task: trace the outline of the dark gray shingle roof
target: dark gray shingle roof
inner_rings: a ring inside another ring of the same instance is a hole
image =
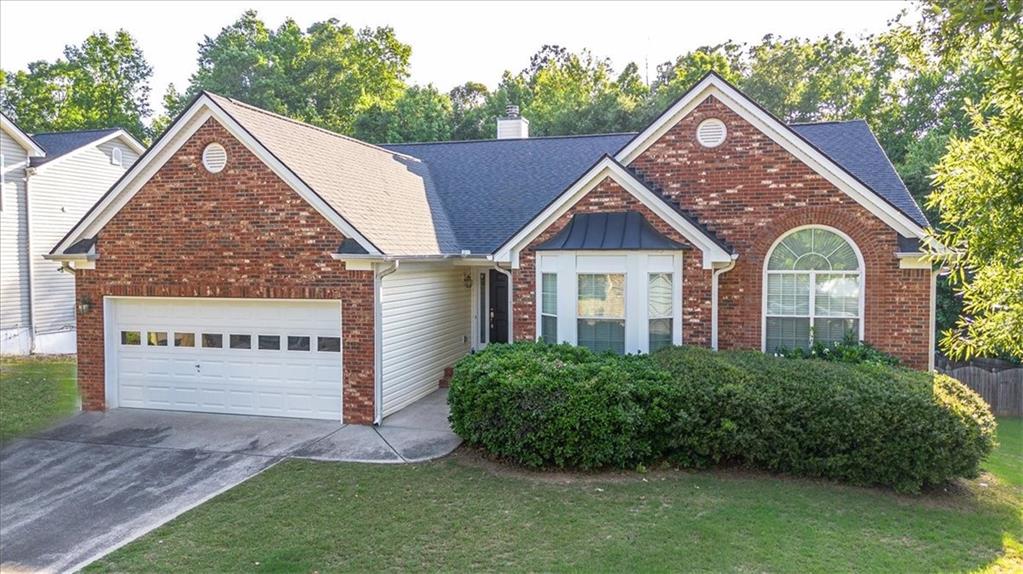
[[[576,213],[568,224],[554,236],[538,246],[536,250],[675,250],[688,248],[672,240],[655,229],[640,212],[624,212],[596,213]]]
[[[520,229],[605,154],[613,155],[634,137],[634,133],[581,136],[386,145],[382,147],[418,158],[427,165],[460,247],[476,253],[490,253]],[[792,125],[793,130],[922,227],[929,224],[865,122],[855,121]]]
[[[32,158],[31,165],[36,166],[44,164],[94,142],[118,131],[120,128],[105,128],[103,129],[57,132],[32,134],[32,138],[45,150],[47,156]]]
[[[632,138],[634,134],[607,134],[601,135],[415,144],[395,144],[382,147],[418,158],[427,165],[460,247],[477,254],[491,253],[529,221],[605,154],[613,154]]]
[[[930,224],[897,173],[866,122],[862,120],[791,125],[792,129],[853,175],[873,191],[921,226],[926,227]]]

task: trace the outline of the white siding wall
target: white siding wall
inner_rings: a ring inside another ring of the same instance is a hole
[[[43,258],[82,216],[137,159],[137,154],[117,138],[102,144],[81,149],[69,156],[41,166],[30,180],[31,240],[33,263],[33,288],[35,300],[35,327],[37,335],[75,330],[74,275],[58,271],[60,265]],[[111,164],[111,154],[114,147],[122,149],[122,166]]]
[[[3,155],[3,178],[0,210],[0,338],[0,346],[7,352],[18,352],[10,346],[18,332],[29,327],[27,252],[26,214],[25,209],[26,193],[25,170],[28,160],[26,151],[5,132],[0,131],[0,145]]]
[[[469,350],[471,290],[465,287],[463,278],[467,270],[443,266],[403,264],[398,271],[384,278],[381,285],[382,323],[382,367],[383,415],[388,415],[406,406],[437,388],[446,367],[450,367]]]

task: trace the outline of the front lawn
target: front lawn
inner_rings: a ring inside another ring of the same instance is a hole
[[[983,469],[995,475],[1001,480],[1023,490],[1023,418],[1017,417],[999,417],[997,421],[997,441],[1001,444],[984,463]]]
[[[13,358],[0,359],[0,443],[21,435],[42,429],[58,419],[72,414],[77,408],[76,364],[73,357]]]
[[[987,478],[962,482],[949,490],[914,497],[829,483],[726,471],[702,472],[659,470],[646,473],[556,474],[521,471],[481,460],[465,449],[446,459],[428,464],[403,466],[346,464],[291,460],[281,464],[180,517],[89,567],[93,572],[266,572],[511,570],[516,571],[694,571],[858,572],[1016,571],[1023,566],[1021,510],[1017,493]]]

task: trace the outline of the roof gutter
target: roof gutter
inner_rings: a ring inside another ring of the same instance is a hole
[[[331,258],[335,260],[346,261],[344,260],[381,262],[387,262],[403,260],[406,261],[437,261],[460,260],[468,260],[489,261],[493,260],[493,255],[447,254],[417,255],[382,255],[360,254],[331,253]]]

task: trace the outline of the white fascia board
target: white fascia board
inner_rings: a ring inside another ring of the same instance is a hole
[[[783,148],[896,231],[907,237],[925,238],[926,232],[921,226],[893,207],[829,158],[792,132],[790,128],[768,114],[742,94],[715,75],[709,75],[656,120],[630,143],[616,154],[615,159],[626,166],[640,155],[694,108],[712,95]]]
[[[525,227],[496,252],[494,260],[498,262],[510,263],[513,268],[517,268],[519,264],[519,252],[545,229],[564,214],[583,197],[606,178],[610,177],[632,195],[638,199],[657,216],[673,227],[703,253],[703,267],[709,269],[716,262],[732,261],[732,256],[695,226],[684,218],[639,182],[610,157],[605,157],[537,216]]]
[[[929,270],[933,268],[933,263],[929,256],[925,253],[919,252],[898,252],[894,255],[899,259],[899,269],[927,269]]]
[[[29,157],[40,157],[45,156],[45,152],[31,137],[5,116],[0,113],[0,124],[3,130],[9,134],[13,139],[27,151]]]
[[[343,234],[356,240],[371,254],[380,254],[379,250],[346,221],[271,153],[207,96],[202,94],[145,156],[136,162],[120,181],[112,188],[54,249],[54,254],[60,254],[71,245],[83,239],[95,236],[109,221],[208,119],[213,118],[269,167]]]

